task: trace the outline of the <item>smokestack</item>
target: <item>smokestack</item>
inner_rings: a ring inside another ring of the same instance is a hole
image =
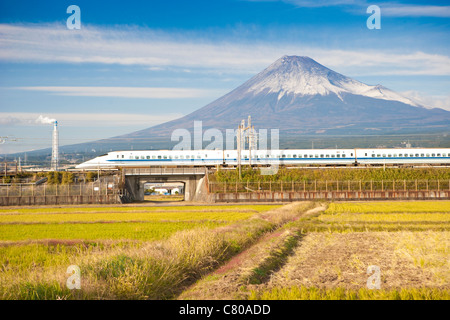
[[[54,124],[53,136],[52,145],[52,151],[51,166],[53,171],[58,171],[59,159],[59,138],[57,125],[57,121],[55,119]]]

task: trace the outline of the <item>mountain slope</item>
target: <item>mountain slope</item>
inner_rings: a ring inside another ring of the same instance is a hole
[[[284,56],[237,88],[200,109],[181,118],[129,134],[93,142],[61,147],[61,151],[68,153],[88,153],[94,149],[101,152],[113,150],[148,149],[170,149],[177,143],[171,141],[172,132],[177,129],[186,129],[193,133],[194,121],[202,121],[203,130],[208,128],[227,129],[236,129],[241,120],[251,116],[256,129],[280,129],[280,146],[292,148],[311,145],[310,136],[327,136],[321,140],[326,141],[329,148],[337,143],[355,147],[354,143],[339,136],[374,136],[368,145],[365,138],[358,140],[358,147],[379,145],[380,139],[391,146],[393,138],[377,138],[383,135],[394,135],[406,140],[415,135],[416,139],[423,141],[424,133],[447,133],[450,128],[450,112],[442,109],[426,109],[418,103],[380,85],[370,86],[329,69],[308,57]],[[433,140],[427,141],[427,145],[433,145]],[[334,136],[339,141],[332,141]]]
[[[333,71],[325,67],[308,57],[284,56],[264,70],[234,90],[202,108],[182,118],[123,136],[125,138],[158,136],[170,138],[171,132],[178,128],[193,129],[193,121],[202,121],[203,128],[231,129],[237,127],[241,120],[251,115],[253,123],[257,129],[279,129],[284,132],[311,134],[318,133],[365,133],[372,130],[380,132],[391,132],[414,131],[432,129],[448,129],[450,122],[450,112],[440,109],[426,109],[415,102],[381,85],[370,86]]]

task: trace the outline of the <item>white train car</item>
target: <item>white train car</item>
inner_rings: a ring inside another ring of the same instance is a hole
[[[426,164],[450,164],[450,149],[446,148],[407,148],[405,149],[356,149],[356,157],[355,161],[360,164],[374,165],[375,164]]]
[[[369,165],[380,165],[387,164],[391,165],[410,164],[437,164],[450,165],[450,148],[433,148],[421,149],[417,148],[401,149],[390,148],[392,149],[297,149],[275,150],[254,150],[251,155],[248,150],[242,151],[241,160],[242,165],[296,165],[350,165],[354,164]],[[236,150],[154,150],[150,151],[116,151],[100,156],[76,166],[77,169],[110,169],[124,167],[178,166],[215,166],[219,165],[236,166],[238,162],[238,154]]]

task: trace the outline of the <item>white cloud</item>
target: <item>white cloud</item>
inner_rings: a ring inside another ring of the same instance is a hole
[[[53,124],[56,120],[57,119],[53,119],[39,115],[39,116],[35,121],[36,123],[41,124]]]
[[[132,29],[124,27],[119,29],[99,28],[87,25],[81,30],[73,31],[57,25],[22,25],[0,24],[0,61],[8,62],[71,63],[89,63],[131,65],[138,65],[153,70],[168,68],[195,71],[203,70],[241,74],[257,73],[277,59],[286,54],[309,56],[328,67],[335,68],[340,72],[352,76],[356,74],[373,75],[450,75],[450,56],[434,54],[424,52],[397,51],[356,49],[352,50],[334,50],[311,47],[301,44],[265,42],[252,43],[224,42],[203,39],[199,36],[188,37],[184,38],[179,35],[157,32],[147,29]],[[143,88],[134,90],[134,95],[155,95],[156,91],[151,92]],[[77,94],[89,94],[86,89]],[[159,89],[159,93],[163,96],[168,95]],[[180,94],[172,91],[175,96]]]
[[[397,5],[388,4],[384,5],[380,5],[382,15],[392,16],[397,17],[450,17],[450,6],[442,6],[420,5]]]
[[[146,126],[150,127],[158,124],[176,119],[182,116],[182,114],[174,113],[160,115],[121,113],[54,113],[51,116],[58,120],[58,124],[62,127],[66,126],[75,127],[121,127],[134,126],[139,127]],[[35,120],[42,114],[34,113],[23,113],[0,113],[0,124],[7,126],[33,126],[37,125]]]
[[[215,90],[180,88],[168,88],[136,87],[74,87],[60,86],[62,87],[49,86],[43,87],[37,86],[35,87],[17,87],[17,89],[32,91],[39,91],[48,92],[56,95],[71,96],[105,97],[128,98],[143,98],[166,99],[194,98],[203,97],[216,96],[219,92]]]
[[[383,15],[395,17],[450,17],[450,6],[444,5],[445,6],[413,4],[401,4],[394,2],[387,2],[369,3],[365,0],[248,0],[246,1],[255,2],[280,1],[302,8],[313,8],[326,7],[339,6],[354,14],[366,15],[365,8],[372,4],[378,5],[381,9],[381,14]]]
[[[409,97],[418,102],[424,106],[428,108],[440,108],[445,110],[450,111],[450,95],[440,95],[438,96],[426,95],[420,92],[416,91],[405,91],[400,93],[404,94],[402,95]]]

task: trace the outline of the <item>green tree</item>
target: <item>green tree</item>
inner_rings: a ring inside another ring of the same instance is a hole
[[[87,182],[91,182],[95,181],[96,173],[92,171],[88,171],[90,172],[87,172],[86,176],[86,180]]]
[[[62,184],[72,184],[74,181],[74,174],[71,172],[64,172],[62,175]]]

